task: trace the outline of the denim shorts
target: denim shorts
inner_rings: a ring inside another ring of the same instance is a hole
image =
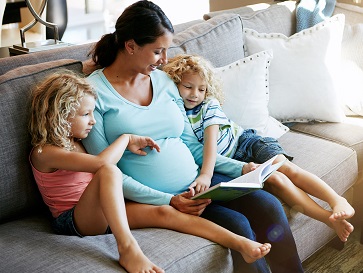
[[[54,219],[52,223],[52,227],[57,234],[66,235],[71,235],[76,236],[83,237],[76,229],[73,216],[75,207],[73,207],[73,208],[64,212]],[[110,234],[112,233],[110,228],[108,226],[104,234]]]
[[[243,132],[238,141],[238,145],[237,149],[233,158],[240,161],[245,162],[254,162],[259,164],[263,163],[271,158],[276,155],[281,154],[285,155],[290,161],[294,158],[287,154],[281,146],[276,139],[269,137],[263,137],[256,134],[256,130],[252,129],[248,129]]]

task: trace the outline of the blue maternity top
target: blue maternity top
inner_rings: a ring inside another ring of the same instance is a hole
[[[152,102],[147,106],[140,106],[125,99],[113,88],[103,73],[103,68],[91,74],[88,78],[91,85],[97,90],[99,98],[96,103],[95,118],[97,122],[87,138],[82,141],[89,154],[98,154],[118,137],[125,133],[149,136],[155,140],[160,147],[161,151],[147,149],[147,156],[141,156],[131,153],[127,149],[117,165],[123,173],[124,197],[137,202],[158,205],[169,204],[172,196],[187,190],[189,185],[193,182],[198,175],[203,155],[203,146],[197,141],[185,112],[183,102],[173,81],[162,71],[156,70],[150,74],[153,92]],[[221,173],[234,177],[240,176],[242,167],[244,163],[218,155],[215,170]]]

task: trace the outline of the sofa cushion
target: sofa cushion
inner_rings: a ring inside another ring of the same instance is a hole
[[[28,156],[31,148],[30,141],[30,136],[28,131],[29,109],[29,96],[32,86],[44,78],[49,73],[61,68],[65,68],[80,72],[82,71],[82,62],[66,59],[39,64],[19,67],[0,76],[0,102],[1,106],[0,111],[0,179],[1,183],[0,190],[0,202],[2,205],[0,208],[0,222],[9,218],[18,217],[27,211],[37,208],[42,203],[35,182],[33,182],[33,177],[31,169],[29,165]]]
[[[125,272],[118,263],[118,255],[116,242],[113,235],[86,236],[82,238],[75,236],[67,236],[54,234],[50,227],[50,223],[45,217],[31,216],[23,219],[6,223],[0,226],[0,235],[1,255],[0,272],[20,272],[24,273],[43,272]],[[166,272],[171,273],[215,272],[228,273],[233,272],[233,264],[229,249],[223,247],[205,239],[164,229],[149,229],[132,230],[132,233],[147,257],[156,264],[164,268]]]
[[[215,69],[216,76],[222,80],[222,86],[225,96],[225,100],[222,105],[223,110],[229,118],[245,129],[256,129],[259,135],[278,138],[286,132],[288,128],[270,116],[268,111],[269,91],[269,69],[270,63],[273,57],[272,51],[268,50],[254,54],[232,63]]]
[[[259,33],[254,30],[245,28],[245,36],[247,52],[251,54],[272,48],[274,57],[270,67],[270,94],[269,109],[271,116],[283,122],[293,121],[300,122],[305,122],[311,120],[321,120],[325,121],[338,122],[342,121],[344,116],[338,96],[338,82],[340,63],[341,44],[344,26],[344,15],[337,15],[310,28],[288,37],[279,33],[273,33],[269,34]]]
[[[287,36],[289,36],[295,33],[296,27],[295,5],[296,5],[295,1],[284,1],[284,2],[272,5],[266,4],[259,4],[263,7],[260,9],[258,9],[258,5],[240,7],[231,9],[212,12],[204,15],[203,18],[207,20],[224,13],[231,13],[238,14],[241,16],[244,28],[250,28],[255,30],[259,32],[268,33],[281,33]]]
[[[292,130],[312,136],[318,138],[326,139],[332,142],[340,144],[355,150],[357,153],[357,158],[358,170],[361,175],[363,174],[363,119],[349,118],[345,122],[341,123],[320,123],[312,124],[298,123],[291,127],[291,131]],[[354,120],[358,120],[355,124]]]
[[[342,67],[340,91],[343,105],[346,106],[346,115],[358,115],[363,116],[363,50],[362,46],[363,34],[363,7],[341,3],[337,3],[333,14],[338,14],[340,13],[345,14],[346,20],[343,37],[342,46]]]
[[[174,35],[172,44],[168,50],[168,57],[173,57],[179,54],[193,54],[200,55],[208,59],[216,67],[223,66],[240,59],[244,57],[243,35],[242,22],[240,16],[233,14],[224,14],[202,23],[196,24]]]

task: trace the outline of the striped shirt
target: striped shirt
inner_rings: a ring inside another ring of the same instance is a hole
[[[232,158],[237,148],[239,136],[242,134],[243,130],[241,127],[229,119],[227,117],[223,111],[220,105],[218,100],[213,98],[203,102],[199,105],[191,109],[187,109],[186,113],[191,124],[194,132],[200,142],[204,145],[204,131],[208,126],[213,125],[219,125],[219,130],[217,142],[217,153],[222,155],[228,157]]]

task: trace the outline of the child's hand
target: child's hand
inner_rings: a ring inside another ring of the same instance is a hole
[[[195,194],[202,192],[203,192],[208,189],[211,183],[211,177],[205,174],[200,174],[192,184],[188,187],[191,191],[195,191]]]
[[[159,152],[160,152],[160,148],[158,145],[152,138],[143,136],[134,135],[130,134],[129,137],[129,143],[127,147],[128,149],[129,150],[134,153],[140,155],[147,155],[147,154],[143,149],[146,147],[150,147],[150,149],[154,149],[154,148]]]
[[[248,162],[250,163],[245,164],[242,169],[242,175],[252,171],[256,169],[260,164],[257,164],[253,162]]]

